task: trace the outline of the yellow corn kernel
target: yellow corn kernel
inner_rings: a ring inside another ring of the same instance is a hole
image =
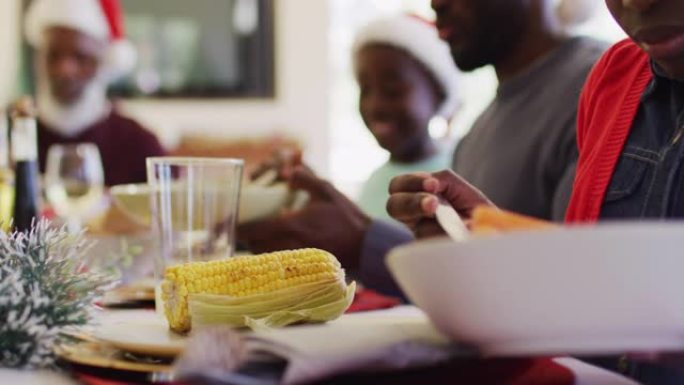
[[[162,297],[164,301],[166,317],[172,330],[179,332],[188,332],[192,325],[188,309],[188,297],[192,294],[217,294],[238,297],[265,293],[306,283],[315,282],[333,277],[343,277],[344,273],[339,262],[331,253],[317,249],[302,249],[300,250],[283,251],[252,256],[241,256],[218,261],[206,262],[192,262],[167,268],[162,286]]]

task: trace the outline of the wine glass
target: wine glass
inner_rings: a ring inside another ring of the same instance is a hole
[[[51,146],[48,151],[45,179],[45,189],[47,198],[58,216],[65,218],[69,231],[76,232],[80,230],[82,221],[86,215],[94,209],[103,197],[104,174],[99,150],[94,144],[88,143],[78,144],[60,144]]]

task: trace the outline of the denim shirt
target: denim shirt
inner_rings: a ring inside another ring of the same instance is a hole
[[[651,219],[684,218],[684,171],[682,165],[684,158],[684,83],[669,79],[657,65],[651,64],[655,76],[642,95],[640,106],[604,199],[600,216],[602,220],[619,219]],[[657,385],[684,384],[684,371],[657,365],[632,362],[624,357],[617,358],[604,357],[586,360],[592,363],[628,375],[646,385]]]
[[[644,92],[638,112],[607,191],[600,215],[601,219],[650,218],[684,218],[684,173],[681,166],[684,159],[684,83],[669,79],[657,65],[652,65],[655,76]]]

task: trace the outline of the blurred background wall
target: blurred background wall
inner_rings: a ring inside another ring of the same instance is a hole
[[[277,132],[300,140],[307,150],[307,159],[322,173],[327,174],[329,162],[329,132],[327,128],[329,117],[328,93],[329,73],[328,57],[329,43],[327,33],[329,20],[328,2],[319,0],[290,0],[275,2],[276,76],[276,95],[274,99],[232,100],[132,100],[122,102],[123,110],[142,122],[161,137],[165,144],[173,148],[184,133],[226,138],[257,138]],[[0,103],[4,104],[14,95],[16,67],[19,63],[18,54],[19,34],[19,0],[1,0],[0,5],[0,46],[4,50],[0,56]]]

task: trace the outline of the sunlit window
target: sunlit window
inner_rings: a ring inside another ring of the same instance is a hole
[[[384,162],[388,156],[377,144],[362,122],[357,107],[358,90],[352,74],[350,52],[355,30],[370,20],[383,15],[400,12],[412,12],[428,18],[434,18],[434,14],[430,8],[429,1],[403,0],[331,0],[331,62],[332,80],[331,105],[331,166],[330,175],[338,187],[354,198],[361,185],[373,170]],[[491,68],[483,68],[465,76],[462,93],[466,98],[465,105],[453,123],[448,140],[453,144],[467,131],[475,119],[493,98],[497,85],[495,74]],[[622,39],[624,35],[602,4],[592,20],[579,27],[575,32],[612,42]]]

